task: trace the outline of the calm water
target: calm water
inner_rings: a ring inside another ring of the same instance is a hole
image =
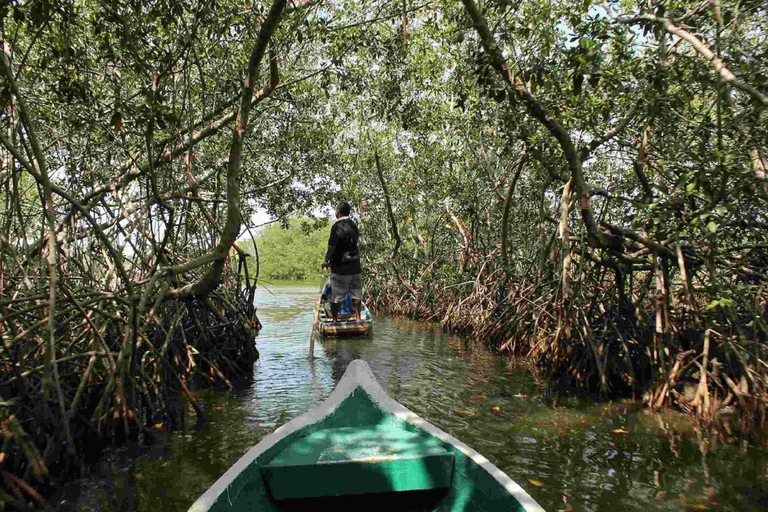
[[[596,404],[552,394],[525,369],[479,345],[472,345],[431,325],[377,317],[372,338],[337,341],[317,340],[314,364],[306,361],[313,309],[319,286],[277,285],[259,290],[256,301],[264,327],[257,340],[261,356],[252,375],[227,393],[208,391],[199,394],[209,422],[207,429],[196,432],[192,415],[187,432],[174,432],[137,455],[133,450],[116,451],[103,458],[99,477],[82,480],[77,494],[61,505],[71,510],[183,511],[250,447],[280,425],[316,406],[331,393],[350,361],[359,357],[367,361],[380,383],[394,399],[482,453],[525,488],[547,511],[751,510],[768,509],[768,452],[751,448],[745,455],[739,447],[719,446],[715,454],[702,455],[695,434],[684,418],[671,414],[662,417],[644,412],[631,403]]]

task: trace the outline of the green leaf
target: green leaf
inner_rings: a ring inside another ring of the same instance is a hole
[[[717,231],[718,227],[717,223],[713,222],[715,221],[711,221],[706,225],[707,228],[711,233],[715,233]]]
[[[694,180],[686,186],[686,192],[689,194],[694,194],[692,193],[696,190],[697,184],[696,180]]]
[[[733,299],[727,298],[720,298],[712,301],[706,308],[706,310],[711,310],[717,307],[730,307],[733,303]]]

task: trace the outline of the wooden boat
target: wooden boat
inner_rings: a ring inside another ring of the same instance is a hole
[[[338,316],[338,322],[334,322],[331,316],[328,302],[324,300],[321,295],[316,305],[314,326],[313,327],[318,335],[326,337],[359,336],[364,336],[372,333],[373,323],[372,314],[365,304],[365,302],[362,302],[361,321],[355,319],[354,315],[340,313]]]
[[[386,395],[376,381],[367,363],[356,359],[348,367],[343,377],[330,397],[318,407],[294,419],[263,439],[237,462],[203,495],[190,507],[189,512],[313,510],[361,510],[365,507],[397,511],[514,511],[543,512],[542,508],[517,484],[480,454],[416,415]]]

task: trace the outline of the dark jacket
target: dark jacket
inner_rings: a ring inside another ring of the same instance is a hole
[[[330,265],[332,273],[340,275],[352,275],[361,273],[360,255],[358,246],[359,236],[359,231],[357,225],[349,217],[344,217],[336,220],[332,226],[328,244],[328,250],[326,254],[326,260]]]

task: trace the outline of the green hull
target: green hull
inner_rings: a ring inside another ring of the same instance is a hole
[[[543,510],[523,489],[481,455],[411,412],[387,396],[379,386],[365,361],[352,361],[333,394],[317,408],[291,421],[268,436],[239,460],[190,508],[190,512],[312,510],[316,507],[327,507],[331,510],[356,510],[372,506],[376,509],[434,511],[519,511],[538,512]]]

